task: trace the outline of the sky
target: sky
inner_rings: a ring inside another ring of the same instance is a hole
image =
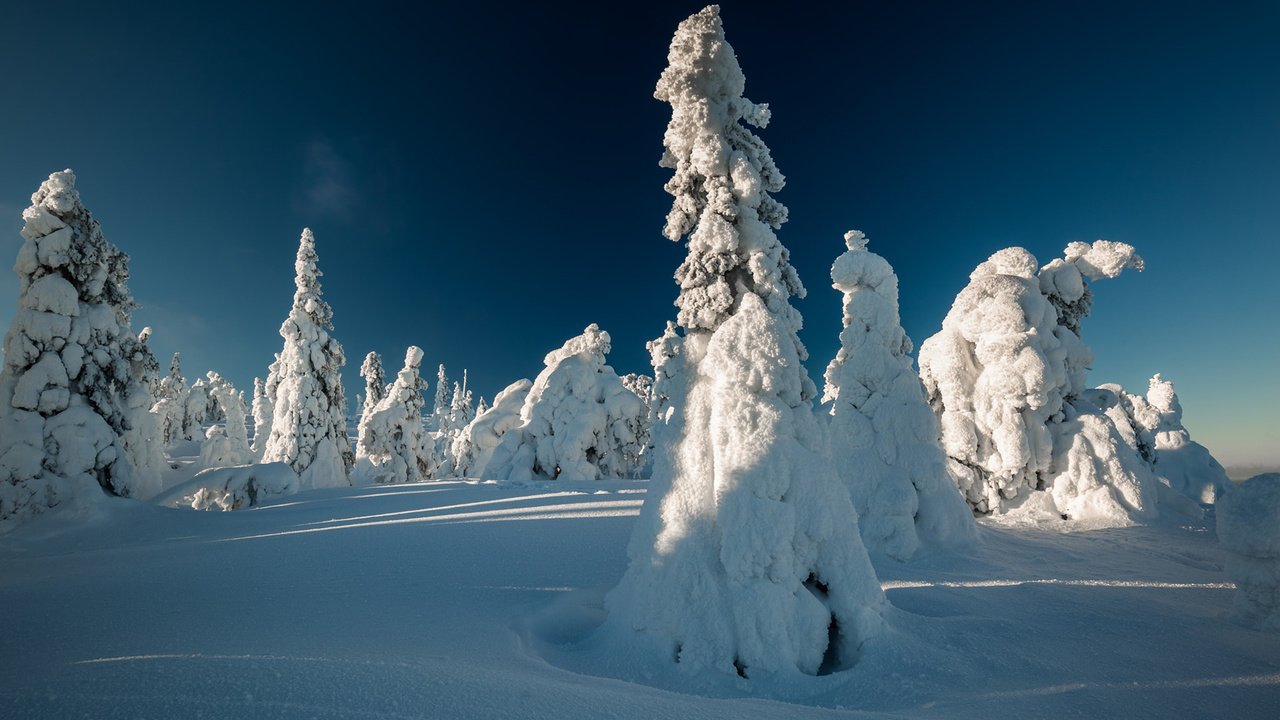
[[[162,365],[179,350],[188,380],[214,369],[248,392],[282,345],[277,331],[292,302],[294,256],[302,227],[313,228],[337,336],[347,350],[346,394],[354,404],[363,354],[377,350],[393,374],[410,343],[424,348],[427,369],[444,362],[452,380],[467,367],[474,392],[489,398],[511,381],[538,374],[544,355],[594,321],[613,336],[612,364],[619,373],[648,371],[646,344],[675,316],[673,274],[684,249],[660,235],[670,201],[658,161],[669,108],[652,97],[675,26],[700,3],[509,4],[139,3],[69,3],[53,13],[36,2],[0,5],[0,258],[17,255],[22,208],[48,173],[69,167],[107,238],[130,254],[136,328],[149,324]],[[1025,246],[1045,264],[1072,241],[1103,238],[1135,244],[1148,268],[1094,284],[1095,307],[1082,332],[1097,357],[1089,380],[1142,391],[1155,371],[1176,382],[1189,431],[1228,465],[1280,465],[1280,282],[1280,5],[1273,3],[1093,2],[1037,3],[850,2],[798,4],[721,2],[725,30],[747,77],[746,96],[771,105],[774,121],[760,133],[788,181],[780,194],[792,219],[778,232],[810,293],[798,301],[815,381],[837,349],[842,307],[828,275],[848,228],[863,229],[900,275],[903,324],[917,345],[935,332],[972,268],[1002,247]],[[7,325],[16,304],[17,278],[0,272],[0,323]]]

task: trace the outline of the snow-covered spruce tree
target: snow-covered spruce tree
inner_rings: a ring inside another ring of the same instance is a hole
[[[634,458],[638,458],[643,448],[639,434],[647,411],[642,401],[627,389],[605,360],[610,348],[610,336],[593,324],[544,358],[545,368],[534,381],[521,410],[522,425],[508,433],[484,467],[482,478],[523,482],[539,479],[592,480],[633,476],[635,472]]]
[[[620,377],[624,386],[644,402],[645,414],[640,420],[636,433],[637,441],[635,447],[635,454],[628,456],[628,462],[634,469],[636,476],[643,476],[651,454],[652,444],[652,428],[654,420],[653,395],[654,378],[648,375],[635,373],[629,373]]]
[[[1154,439],[1154,470],[1174,491],[1199,503],[1211,503],[1231,484],[1226,471],[1204,446],[1192,440],[1182,421],[1182,408],[1173,384],[1157,373],[1149,382],[1146,400],[1156,417],[1156,421],[1149,429]]]
[[[204,423],[210,418],[207,418],[210,395],[210,389],[207,382],[204,378],[198,378],[191,386],[185,396],[183,411],[183,437],[188,440],[201,440],[205,435]]]
[[[1008,510],[1010,500],[1049,488],[1058,469],[1054,467],[1055,452],[1062,454],[1078,442],[1069,429],[1058,431],[1071,413],[1067,408],[1086,389],[1085,374],[1093,355],[1079,338],[1080,320],[1089,311],[1088,281],[1117,275],[1126,267],[1142,268],[1142,261],[1129,245],[1099,240],[1093,244],[1071,243],[1063,256],[1038,271],[1036,258],[1023,248],[1007,248],[996,253],[976,268],[943,322],[942,330],[922,343],[918,359],[929,402],[940,419],[943,443],[952,473],[970,505],[982,513]],[[1094,437],[1102,441],[1104,427]]]
[[[18,307],[4,341],[3,369],[0,373],[0,524],[7,524],[53,508],[68,507],[108,495],[148,497],[159,489],[160,478],[138,467],[123,437],[132,430],[132,399],[147,391],[144,379],[132,375],[141,344],[129,327],[134,303],[127,286],[129,257],[104,238],[99,225],[80,201],[72,171],[52,173],[32,197],[32,205],[24,211],[23,243],[14,267],[19,279]]]
[[[363,416],[359,425],[357,449],[357,461],[362,473],[375,482],[413,482],[430,479],[433,471],[433,445],[423,426],[422,409],[425,404],[424,392],[429,386],[419,373],[424,351],[414,345],[407,349],[404,366],[384,396],[371,411]]]
[[[201,462],[204,467],[221,467],[253,463],[256,457],[248,441],[246,416],[243,394],[237,391],[232,384],[216,372],[210,371],[207,375],[210,394],[219,407],[219,412],[225,419],[224,424],[207,432],[206,439],[201,448]]]
[[[267,391],[267,384],[259,378],[255,377],[254,382],[254,392],[252,404],[252,414],[254,421],[254,433],[252,447],[255,457],[261,458],[265,452],[266,443],[270,435],[274,409],[273,402]]]
[[[881,632],[886,602],[859,535],[852,502],[822,451],[821,428],[811,406],[817,390],[801,364],[807,353],[797,337],[802,318],[788,299],[805,291],[773,231],[786,220],[786,209],[769,195],[784,185],[764,143],[739,121],[762,128],[769,119],[768,108],[743,99],[744,77],[722,30],[718,8],[712,5],[682,23],[676,33],[655,96],[673,106],[662,164],[676,171],[666,188],[675,198],[665,232],[672,241],[688,235],[688,256],[677,272],[679,324],[686,331],[679,350],[665,359],[662,372],[683,382],[658,379],[669,405],[646,502],[629,548],[631,563],[620,585],[606,597],[609,618],[602,630],[649,663],[675,662],[691,672],[709,670],[756,679],[811,674],[854,664],[864,643]]]
[[[182,375],[180,353],[173,353],[169,373],[159,381],[156,393],[156,402],[152,409],[158,416],[162,441],[166,447],[185,438],[183,427],[187,397],[189,393],[185,377]]]
[[[431,423],[430,428],[436,431],[447,433],[452,429],[449,425],[448,419],[451,411],[451,394],[444,364],[440,364],[438,368],[437,379]]]
[[[160,491],[163,472],[167,467],[165,458],[160,416],[152,410],[159,387],[159,363],[147,344],[152,328],[146,327],[136,337],[137,342],[124,345],[129,353],[131,383],[125,401],[128,411],[126,429],[122,436],[126,450],[130,455],[134,465],[135,472],[139,477],[153,479],[143,494],[136,495],[142,500]]]
[[[865,545],[898,560],[909,560],[922,544],[947,545],[969,542],[977,536],[973,516],[947,471],[946,458],[939,443],[938,421],[925,399],[923,387],[911,361],[912,343],[900,324],[897,277],[887,260],[867,250],[865,234],[855,230],[844,234],[848,250],[836,259],[831,271],[833,286],[844,294],[841,348],[826,369],[823,403],[830,403],[830,454],[853,499]]]
[[[485,469],[493,455],[509,431],[519,428],[523,423],[521,412],[533,383],[527,379],[519,379],[496,395],[493,406],[482,412],[464,429],[455,445],[455,474],[459,477],[485,477]],[[520,438],[518,433],[511,433],[511,442],[518,443]]]
[[[274,405],[271,431],[263,456],[263,462],[287,462],[299,475],[301,490],[348,485],[353,456],[345,427],[346,404],[340,372],[346,361],[341,345],[328,334],[332,329],[332,310],[322,298],[314,236],[309,228],[303,230],[296,260],[296,289],[292,309],[280,329],[284,344],[273,373],[275,381]]]
[[[377,352],[368,352],[360,368],[360,375],[365,381],[365,390],[361,412],[361,419],[368,415],[388,393],[389,388],[385,380],[385,374],[380,356]]]

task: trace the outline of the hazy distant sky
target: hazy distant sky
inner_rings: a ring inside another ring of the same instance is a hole
[[[214,368],[248,391],[280,347],[278,328],[291,303],[293,254],[304,225],[316,231],[324,286],[347,357],[347,396],[354,401],[362,355],[377,349],[393,373],[410,343],[458,377],[467,366],[476,392],[490,397],[512,380],[539,372],[543,355],[592,321],[611,332],[618,372],[647,370],[645,344],[674,316],[672,275],[683,249],[659,234],[669,203],[658,162],[669,107],[651,98],[675,26],[699,3],[511,3],[301,4],[5,3],[0,13],[0,258],[17,254],[21,210],[47,173],[70,166],[108,238],[131,254],[137,328],[149,323],[161,362],[180,349],[188,379]],[[793,218],[779,233],[810,292],[800,307],[815,380],[837,348],[841,303],[827,276],[847,228],[863,229],[900,275],[904,326],[917,344],[934,332],[973,267],[999,248],[1021,244],[1046,263],[1070,241],[1104,238],[1135,244],[1149,269],[1099,283],[1083,336],[1098,357],[1089,380],[1140,390],[1157,370],[1176,383],[1192,434],[1227,463],[1280,463],[1280,282],[1280,3],[743,3],[727,1],[721,12],[754,101],[771,103],[775,120],[761,133],[789,182],[779,196]],[[0,324],[13,315],[17,280],[6,272],[0,278]]]

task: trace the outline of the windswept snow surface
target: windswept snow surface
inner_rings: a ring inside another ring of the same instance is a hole
[[[576,643],[600,623],[602,593],[617,584],[626,567],[625,549],[646,484],[627,481],[517,485],[445,482],[308,491],[236,513],[199,513],[108,497],[93,517],[43,516],[0,540],[0,605],[11,620],[0,640],[0,718],[591,718],[1047,718],[1274,718],[1280,715],[1280,636],[1239,626],[1230,617],[1233,591],[1211,525],[1161,524],[1062,534],[1058,528],[980,528],[981,542],[962,555],[934,555],[912,564],[890,562],[877,569],[893,611],[894,643],[865,655],[853,671],[806,679],[770,696],[737,676],[689,676],[660,669],[636,683],[615,679]]]

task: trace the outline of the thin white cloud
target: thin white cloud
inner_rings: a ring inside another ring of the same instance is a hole
[[[297,205],[299,211],[309,217],[334,217],[345,220],[354,214],[359,197],[351,178],[350,166],[338,153],[331,142],[325,138],[317,138],[308,144],[305,151],[302,179]]]

